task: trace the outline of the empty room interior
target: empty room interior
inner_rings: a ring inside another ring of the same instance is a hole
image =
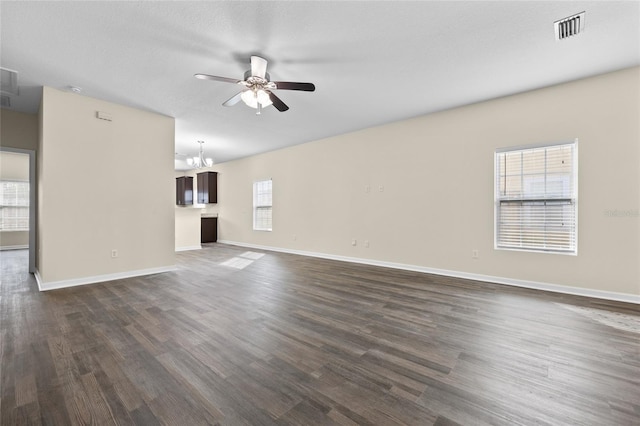
[[[0,273],[0,425],[8,425],[640,425],[640,1],[244,1],[0,2]]]

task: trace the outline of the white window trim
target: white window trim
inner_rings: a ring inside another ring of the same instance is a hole
[[[494,176],[493,180],[494,194],[494,229],[493,233],[494,239],[494,249],[504,251],[527,252],[531,253],[560,255],[577,256],[579,244],[579,182],[578,178],[579,156],[579,148],[578,137],[577,139],[552,142],[523,145],[496,149],[494,153]],[[499,196],[496,183],[497,158],[497,154],[504,152],[549,147],[563,145],[567,145],[572,143],[574,146],[572,170],[574,189],[573,199],[575,203],[575,229],[574,234],[575,246],[573,251],[561,251],[525,248],[505,247],[498,246],[498,208]]]
[[[272,232],[273,228],[273,186],[272,179],[270,178],[268,179],[263,179],[254,181],[252,185],[252,227],[254,231],[268,232]],[[270,205],[256,205],[256,184],[261,182],[265,182],[270,180],[271,184],[271,196],[272,200]],[[256,210],[262,207],[270,207],[272,214],[271,223],[271,227],[267,228],[260,228],[256,227]]]

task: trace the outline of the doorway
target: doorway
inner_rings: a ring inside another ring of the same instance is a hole
[[[35,261],[36,257],[36,183],[35,174],[36,166],[35,151],[14,148],[2,147],[0,151],[0,248],[3,252],[11,250],[28,250],[28,266],[29,273],[36,273]]]

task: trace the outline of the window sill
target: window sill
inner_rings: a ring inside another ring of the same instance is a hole
[[[577,251],[561,251],[547,250],[539,249],[521,248],[503,247],[495,246],[494,249],[502,251],[525,252],[530,253],[549,254],[566,255],[573,256],[577,256]]]

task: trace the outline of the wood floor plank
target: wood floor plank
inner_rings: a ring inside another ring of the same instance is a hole
[[[27,251],[0,251],[0,425],[281,425],[384,425],[449,426],[528,425],[640,426],[640,331],[640,311],[636,305],[551,293],[454,278],[215,244],[205,244],[202,250],[177,253],[178,269],[172,272],[40,293],[27,268]],[[241,270],[227,265],[239,258],[246,264]],[[605,314],[615,315],[615,321],[598,321]]]
[[[37,403],[37,388],[35,378],[35,374],[32,372],[24,376],[16,378],[15,387],[15,403],[17,407],[19,407],[33,403]]]
[[[40,419],[40,409],[37,401],[35,401],[15,408],[15,419],[12,425],[20,426],[25,425],[29,426],[33,425],[37,425],[41,424]]]
[[[307,425],[328,426],[336,426],[340,424],[336,422],[317,406],[305,400],[295,405],[295,406],[279,417],[278,424],[283,425],[296,425],[303,426]]]

